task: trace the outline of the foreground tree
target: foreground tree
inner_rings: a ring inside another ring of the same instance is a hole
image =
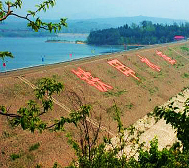
[[[14,16],[28,21],[28,27],[30,27],[37,32],[40,29],[44,29],[50,31],[51,33],[53,29],[56,33],[56,31],[61,29],[62,26],[67,26],[66,19],[67,18],[61,18],[59,23],[51,23],[53,22],[47,23],[42,21],[38,15],[38,13],[42,11],[46,12],[46,10],[48,10],[50,6],[53,7],[55,6],[56,0],[50,0],[44,1],[36,6],[36,10],[34,11],[28,10],[25,16],[22,16],[14,12],[15,9],[19,8],[21,9],[23,1],[21,0],[17,0],[15,1],[6,1],[4,2],[0,1],[0,22],[7,19],[10,16]]]

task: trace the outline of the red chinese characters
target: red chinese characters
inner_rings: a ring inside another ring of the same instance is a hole
[[[140,58],[141,62],[145,63],[151,68],[155,70],[160,72],[161,70],[161,68],[159,66],[155,65],[148,60],[148,59],[141,56],[137,54],[138,57]]]
[[[166,55],[165,55],[160,51],[156,50],[156,54],[163,58],[171,64],[174,65],[176,62],[176,60],[172,60],[171,58]]]
[[[99,80],[101,79],[92,77],[91,73],[89,72],[87,72],[83,70],[80,68],[79,67],[77,71],[73,70],[71,71],[75,74],[81,79],[85,81],[90,85],[95,87],[102,92],[105,92],[109,90],[107,89],[113,89],[113,87],[106,84]]]
[[[127,67],[120,62],[116,59],[110,61],[108,61],[108,65],[109,64],[114,67],[118,70],[124,74],[128,77],[131,76],[138,80],[140,80],[137,76],[136,78],[135,72],[131,69]]]

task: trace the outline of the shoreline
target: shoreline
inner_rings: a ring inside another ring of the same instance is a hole
[[[109,57],[107,56],[115,57],[116,55],[120,55],[125,53],[129,53],[136,52],[136,50],[141,50],[150,49],[158,47],[167,46],[182,43],[186,43],[186,41],[179,41],[181,42],[176,42],[160,44],[150,45],[151,46],[136,48],[132,49],[118,52],[102,54],[80,58],[72,60],[59,62],[50,64],[39,65],[28,67],[19,68],[19,69],[8,70],[5,72],[0,72],[0,78],[9,77],[14,76],[23,75],[27,73],[32,73],[41,70],[46,70],[61,66],[74,65],[79,63],[82,62],[97,60],[103,58],[103,59]]]
[[[46,40],[45,43],[64,43],[77,44],[87,44],[87,43],[80,41],[76,42],[78,41],[68,41],[64,40],[66,41],[62,40]]]
[[[147,49],[148,47],[139,47],[141,48],[136,48],[128,50],[118,51],[120,52],[106,53],[100,54],[92,56],[91,56],[80,58],[75,59],[66,61],[59,62],[55,63],[47,64],[42,65],[42,64],[34,66],[25,67],[21,68],[8,70],[5,72],[0,72],[0,78],[5,77],[20,75],[28,73],[32,73],[41,70],[48,68],[46,69],[51,69],[58,66],[58,67],[61,66],[73,65],[81,62],[97,60],[101,58],[102,58],[106,57],[110,55],[112,56],[119,55],[125,53],[135,52],[137,50]],[[149,47],[151,48],[155,47],[157,46],[152,46],[154,47]]]

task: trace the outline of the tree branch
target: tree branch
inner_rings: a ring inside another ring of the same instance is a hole
[[[11,11],[11,7],[9,3],[7,4],[8,6],[8,11],[4,13],[6,13],[6,15],[1,18],[0,17],[0,21],[2,21],[6,19],[7,19],[8,16],[12,14],[13,11]]]
[[[21,16],[17,14],[13,13],[9,14],[12,15],[22,19],[24,19],[30,22],[34,22],[32,20],[28,19],[28,16]],[[40,28],[46,30],[50,30],[44,26],[40,26]]]
[[[10,114],[4,113],[0,111],[0,115],[3,115],[8,117],[17,118],[21,118],[21,116],[14,114]]]

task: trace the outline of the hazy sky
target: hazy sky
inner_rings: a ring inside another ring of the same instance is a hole
[[[91,18],[114,17],[122,17],[137,16],[141,15],[146,16],[157,17],[177,19],[184,19],[189,21],[189,0],[57,0],[56,6],[44,15],[45,14],[41,14],[41,17],[46,18],[52,19],[56,19],[62,17],[66,17],[70,19],[87,19]],[[42,0],[23,0],[23,10],[28,10],[26,9],[32,8]]]

